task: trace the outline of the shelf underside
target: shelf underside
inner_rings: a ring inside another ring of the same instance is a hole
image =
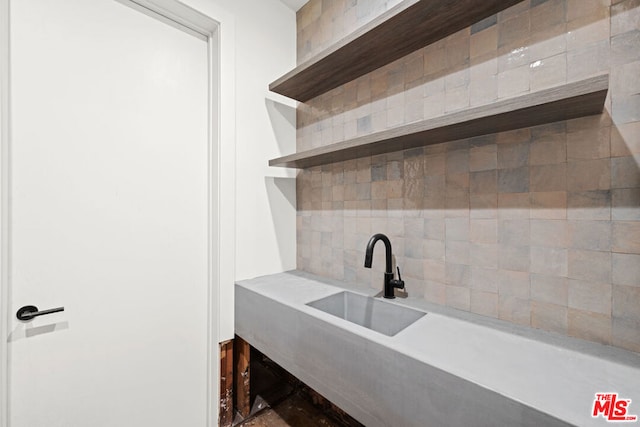
[[[304,168],[375,155],[489,134],[602,113],[608,88],[609,76],[606,74],[513,98],[503,100],[486,105],[459,111],[446,115],[409,124],[380,132],[270,160],[268,165],[275,166],[297,168]]]
[[[357,30],[353,33],[297,67],[269,85],[270,90],[297,100],[304,102],[391,62],[467,27],[517,3],[522,0],[406,0]]]

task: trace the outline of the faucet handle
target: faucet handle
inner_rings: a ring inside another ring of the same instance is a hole
[[[398,276],[398,280],[393,279],[389,281],[394,288],[403,289],[404,289],[405,284],[403,280],[401,279],[400,270],[398,266],[397,267]]]

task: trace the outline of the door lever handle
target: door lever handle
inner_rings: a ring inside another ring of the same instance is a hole
[[[28,305],[22,307],[17,311],[16,316],[19,320],[24,321],[31,320],[36,317],[53,313],[60,312],[64,311],[64,307],[60,307],[39,311],[37,307],[32,305]]]

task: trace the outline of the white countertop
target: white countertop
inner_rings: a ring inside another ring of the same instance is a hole
[[[432,304],[418,298],[394,299],[391,303],[419,309],[429,313],[394,336],[389,337],[310,307],[304,304],[347,289],[365,295],[374,295],[377,291],[353,287],[343,283],[297,271],[293,271],[238,282],[237,285],[340,327],[427,364],[457,376],[567,422],[577,425],[607,425],[602,417],[594,419],[591,415],[595,393],[618,392],[619,398],[632,399],[628,415],[640,415],[640,354],[528,328]]]

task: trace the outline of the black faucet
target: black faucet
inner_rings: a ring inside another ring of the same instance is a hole
[[[394,292],[394,288],[404,289],[404,281],[401,279],[399,266],[398,269],[398,280],[394,280],[394,273],[392,269],[392,254],[391,243],[386,235],[378,233],[372,236],[367,245],[365,257],[364,267],[371,268],[374,247],[378,240],[382,240],[385,245],[386,255],[386,267],[384,275],[384,298],[392,299],[395,298]]]

